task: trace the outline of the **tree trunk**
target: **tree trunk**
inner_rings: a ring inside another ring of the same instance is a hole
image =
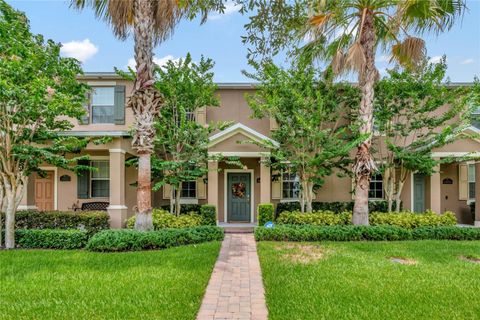
[[[145,231],[153,229],[152,213],[151,204],[151,175],[150,158],[150,154],[144,153],[139,154],[138,172],[137,204],[137,208],[135,225],[135,229],[138,230]]]
[[[355,176],[355,201],[353,211],[353,217],[352,221],[354,225],[369,225],[368,214],[368,196],[371,173],[377,169],[374,161],[370,152],[373,124],[373,111],[374,85],[378,76],[378,72],[375,67],[375,30],[373,20],[373,12],[370,10],[366,10],[360,38],[360,42],[362,46],[365,57],[365,64],[359,72],[359,85],[361,89],[361,99],[359,111],[360,130],[360,134],[368,136],[358,147],[353,168]]]
[[[182,189],[181,182],[177,188],[175,199],[175,213],[177,217],[180,215],[181,209],[180,198],[181,200],[181,193]]]
[[[311,213],[313,210],[312,204],[313,200],[313,183],[311,182],[307,182],[306,185],[307,190],[306,195],[307,193],[306,207],[306,211],[307,213]]]
[[[138,173],[137,206],[135,229],[144,231],[153,229],[151,211],[151,167],[150,158],[154,148],[154,139],[155,135],[154,118],[158,111],[158,106],[161,104],[160,95],[154,87],[153,68],[153,47],[154,43],[153,20],[153,2],[149,0],[134,0],[134,45],[136,65],[136,77],[132,94],[128,102],[128,106],[132,108],[135,118],[133,129],[133,135],[132,146],[139,154]]]
[[[6,197],[7,203],[5,215],[5,249],[11,249],[15,248],[15,213],[16,209],[15,204],[15,193],[9,192]]]

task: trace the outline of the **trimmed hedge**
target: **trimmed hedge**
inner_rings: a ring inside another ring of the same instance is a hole
[[[178,216],[178,217],[174,215],[169,212],[162,209],[153,209],[152,214],[152,218],[153,222],[154,230],[158,230],[168,228],[187,228],[199,226],[203,224],[203,218],[198,214],[192,213]],[[127,221],[126,225],[128,229],[133,229],[135,225],[136,217],[132,215]]]
[[[50,229],[19,229],[15,231],[15,240],[18,247],[26,249],[28,248],[49,249],[80,249],[85,247],[89,238],[88,233],[85,231],[73,229],[68,230]]]
[[[394,226],[317,226],[305,225],[301,226],[289,225],[279,225],[272,228],[258,227],[255,230],[255,239],[258,241],[354,241],[389,241],[412,240],[480,240],[480,228],[466,228],[451,226],[427,227],[422,227],[414,229],[410,229]]]
[[[90,233],[95,233],[102,230],[109,229],[109,216],[107,212],[103,211],[57,211],[41,212],[31,210],[33,211],[17,211],[15,218],[15,229],[76,229],[85,230]],[[4,226],[4,214],[0,212],[0,219]]]
[[[166,229],[159,231],[142,232],[133,230],[108,230],[97,233],[88,242],[86,249],[91,251],[108,252],[131,251],[145,250],[162,249],[178,246],[205,242],[212,241],[219,241],[224,239],[224,233],[222,228],[211,226],[200,226],[200,227],[181,229]]]
[[[417,213],[406,211],[397,213],[393,212],[392,213],[374,212],[369,215],[369,222],[371,226],[386,225],[391,225],[411,229],[426,226],[454,226],[457,222],[455,215],[451,212],[446,212],[439,215],[430,210],[423,213]],[[343,212],[338,214],[331,211],[315,211],[311,213],[303,213],[296,211],[292,212],[283,212],[277,219],[277,224],[300,225],[331,226],[332,225],[352,225],[352,212]]]
[[[260,226],[262,226],[266,223],[270,221],[274,221],[274,208],[273,204],[269,203],[265,203],[267,204],[259,204],[257,209],[258,215],[258,222]]]
[[[348,202],[312,202],[312,207],[313,211],[327,211],[338,212],[353,211],[354,201]],[[277,204],[275,213],[275,217],[278,217],[282,212],[287,211],[301,211],[300,204],[299,202],[281,202]],[[384,212],[388,212],[388,202],[383,200],[369,201],[369,212],[375,212],[373,211]]]
[[[180,215],[193,213],[200,214],[201,212],[201,205],[197,204],[180,204],[181,208]],[[160,207],[160,209],[170,212],[170,205],[164,205]]]
[[[207,205],[202,205],[200,208],[200,215],[202,216],[203,220],[203,225],[209,225],[216,226],[217,222],[216,213],[216,208],[214,205],[210,205],[206,204]]]

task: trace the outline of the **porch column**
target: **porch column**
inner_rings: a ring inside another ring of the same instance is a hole
[[[474,226],[479,227],[480,227],[480,162],[476,162],[475,165],[475,211]]]
[[[121,149],[110,149],[110,184],[109,189],[110,199],[110,203],[107,209],[110,216],[110,224],[111,228],[121,228],[124,226],[127,215],[127,208],[125,204],[125,150]]]
[[[271,168],[266,165],[267,159],[266,157],[262,157],[260,161],[260,203],[270,203],[271,201],[271,174],[270,169]]]
[[[441,186],[440,169],[440,165],[438,164],[434,169],[435,172],[430,176],[430,209],[435,212],[435,213],[440,214],[442,213],[441,208]]]
[[[25,193],[22,199],[18,208],[18,210],[35,210],[37,209],[35,201],[35,178],[36,174],[31,174],[28,178],[28,182],[27,184]]]
[[[218,192],[218,161],[213,160],[209,160],[208,165],[208,169],[207,194],[208,194],[207,198],[208,204],[213,205],[216,207],[217,217],[216,216],[217,224],[219,221],[218,216],[220,208],[219,209]]]

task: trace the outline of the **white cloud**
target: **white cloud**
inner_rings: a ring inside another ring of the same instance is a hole
[[[442,58],[442,56],[434,56],[430,58],[428,62],[431,63],[436,64],[440,62],[441,62]]]
[[[230,15],[234,13],[239,11],[241,9],[241,5],[237,4],[236,4],[233,2],[226,2],[225,5],[224,13],[223,14],[219,13],[214,13],[216,14],[209,15],[208,20],[218,20],[225,16]]]
[[[153,57],[153,62],[159,66],[161,67],[165,66],[168,61],[172,61],[175,63],[176,63],[181,59],[175,57],[171,55],[168,55],[161,58]],[[134,58],[130,58],[128,61],[127,66],[135,70],[136,63]]]
[[[469,58],[464,60],[460,63],[464,65],[468,64],[471,64],[475,62],[475,60],[471,58]]]
[[[63,56],[75,58],[80,61],[84,62],[91,58],[98,52],[99,48],[94,44],[87,38],[82,41],[73,41],[62,43],[61,52]]]

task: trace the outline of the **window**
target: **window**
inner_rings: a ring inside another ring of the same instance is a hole
[[[183,181],[182,183],[181,198],[191,198],[195,199],[196,197],[196,181],[194,180],[192,181]],[[174,190],[174,198],[176,195],[176,190]]]
[[[468,167],[468,196],[469,200],[475,200],[475,164],[469,164]]]
[[[91,172],[90,180],[91,186],[91,198],[102,197],[109,197],[109,163],[107,159],[107,161],[99,160],[91,161],[91,166],[97,169]]]
[[[110,123],[114,123],[114,122],[115,87],[96,87],[93,89],[92,96],[91,106],[92,122],[93,124]]]
[[[282,172],[282,198],[285,199],[298,199],[300,194],[300,183],[299,178],[296,173],[291,172],[289,169],[288,171],[286,171]]]
[[[189,121],[195,121],[195,112],[193,111],[187,111],[186,114],[186,119]]]
[[[381,174],[374,174],[371,178],[369,188],[369,198],[372,199],[383,199],[384,197],[383,182],[383,178]]]

